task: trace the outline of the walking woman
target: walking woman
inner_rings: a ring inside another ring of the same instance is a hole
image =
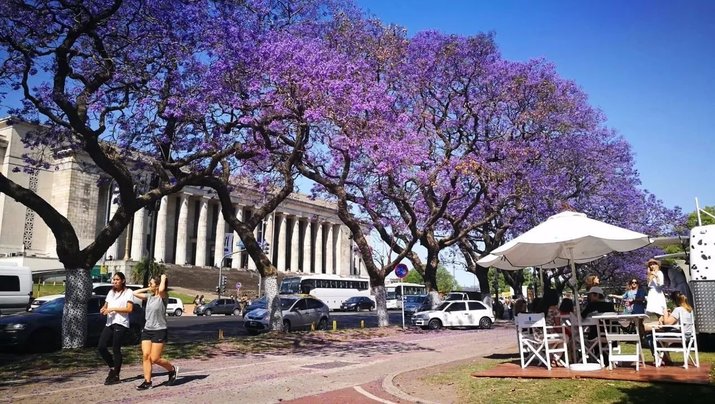
[[[168,370],[168,385],[172,385],[177,378],[179,369],[161,357],[164,346],[168,338],[166,315],[166,309],[168,301],[167,284],[167,276],[163,273],[160,278],[153,277],[149,281],[149,287],[134,291],[134,296],[147,302],[145,307],[146,321],[141,336],[141,341],[144,381],[138,386],[136,390],[146,390],[152,388],[152,365],[156,364]]]
[[[107,385],[115,384],[120,382],[119,376],[123,360],[121,351],[121,347],[124,337],[130,326],[129,315],[133,311],[132,293],[126,286],[126,280],[125,275],[121,272],[116,272],[112,278],[112,288],[109,292],[106,297],[104,306],[100,310],[100,314],[107,316],[106,325],[101,334],[98,343],[98,352],[109,368],[109,373],[103,384]],[[112,353],[110,354],[107,348],[110,338],[112,341]]]

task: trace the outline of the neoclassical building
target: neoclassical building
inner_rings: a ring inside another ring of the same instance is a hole
[[[145,257],[152,256],[159,262],[187,265],[255,269],[255,263],[241,248],[237,234],[233,233],[221,215],[218,199],[209,190],[188,186],[181,193],[163,197],[154,211],[141,210],[135,214],[133,222],[108,250],[102,262],[110,267],[123,268]],[[353,250],[349,229],[338,220],[335,204],[312,199],[300,194],[292,194],[254,231],[258,240],[263,240],[270,258],[279,271],[354,276],[365,276],[364,267]],[[117,208],[110,185],[100,185],[99,174],[89,169],[92,162],[76,155],[56,159],[50,168],[30,174],[22,172],[22,154],[28,152],[20,139],[34,126],[11,118],[0,119],[0,168],[5,176],[39,194],[73,224],[82,247],[90,244]],[[28,266],[36,272],[61,268],[55,250],[55,238],[37,214],[4,194],[0,193],[0,261],[9,261]],[[248,214],[261,196],[248,186],[238,186],[232,196],[238,217]]]

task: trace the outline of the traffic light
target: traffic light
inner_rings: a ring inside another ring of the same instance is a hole
[[[220,289],[221,290],[219,286],[218,285],[215,289],[216,293],[220,293]]]
[[[227,276],[223,275],[221,279],[221,284],[222,288],[226,288],[225,287],[227,284]]]

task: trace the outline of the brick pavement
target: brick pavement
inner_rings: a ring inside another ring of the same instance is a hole
[[[182,373],[174,386],[165,386],[166,375],[163,369],[154,377],[155,389],[136,392],[135,387],[141,380],[141,367],[136,365],[126,366],[122,372],[123,383],[112,386],[101,385],[107,371],[103,368],[66,373],[15,384],[6,384],[0,400],[14,402],[146,402],[158,400],[186,403],[210,402],[215,403],[242,401],[250,403],[305,402],[350,402],[359,403],[376,402],[428,402],[400,391],[392,382],[395,376],[404,372],[473,357],[481,357],[514,345],[513,330],[507,327],[499,326],[490,330],[443,330],[435,332],[421,332],[368,340],[349,341],[345,344],[327,345],[318,350],[289,352],[281,354],[246,354],[231,352],[195,360],[177,361]]]

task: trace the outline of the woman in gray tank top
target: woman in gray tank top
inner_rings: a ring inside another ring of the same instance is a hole
[[[172,386],[178,375],[179,368],[161,357],[164,346],[168,338],[166,315],[166,308],[168,300],[167,286],[168,282],[166,274],[162,274],[160,278],[153,277],[149,281],[149,287],[134,291],[134,296],[147,302],[145,306],[145,312],[146,322],[141,337],[141,342],[144,380],[136,389],[141,390],[152,389],[152,366],[156,364],[166,369],[169,377],[167,384]]]

